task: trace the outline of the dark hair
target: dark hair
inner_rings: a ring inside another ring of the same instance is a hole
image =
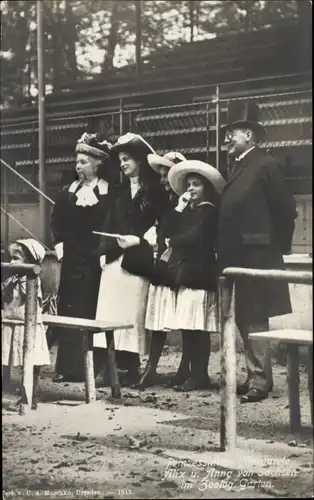
[[[156,192],[160,190],[160,178],[159,174],[152,169],[149,165],[147,159],[147,151],[139,149],[138,147],[131,148],[129,144],[125,149],[125,153],[129,154],[135,162],[136,161],[139,165],[139,179],[140,189],[142,193],[142,201],[141,205],[142,211],[145,206],[152,203],[156,195]],[[122,182],[129,182],[128,178],[123,174],[123,178]],[[122,152],[122,149],[119,151]]]
[[[212,203],[218,208],[220,198],[217,192],[210,181],[204,177],[200,174],[190,172],[192,173],[187,174],[185,179],[185,183],[189,177],[197,177],[202,183],[204,187],[204,196],[205,200]]]

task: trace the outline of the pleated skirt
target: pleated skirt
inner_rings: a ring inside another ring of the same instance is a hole
[[[166,286],[158,286],[150,285],[149,289],[145,325],[146,329],[153,331],[169,331],[171,323],[175,314],[176,308],[176,293]]]
[[[167,325],[171,330],[198,330],[212,332],[219,332],[218,317],[218,310],[216,298],[216,294],[213,292],[202,290],[197,290],[181,287],[178,292],[176,299],[176,306],[175,311],[171,318],[168,316]]]

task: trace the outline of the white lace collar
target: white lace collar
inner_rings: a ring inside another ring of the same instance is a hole
[[[99,201],[97,197],[94,192],[95,187],[97,186],[99,191],[99,195],[104,195],[108,193],[108,182],[103,179],[99,179],[95,178],[89,185],[82,185],[80,189],[76,193],[77,200],[76,203],[77,206],[92,206],[98,203]],[[76,180],[71,184],[69,188],[69,192],[74,193],[80,185],[80,181]]]

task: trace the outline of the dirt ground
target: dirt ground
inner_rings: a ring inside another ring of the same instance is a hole
[[[305,369],[300,366],[302,432],[292,435],[289,430],[289,413],[285,367],[273,363],[274,391],[266,401],[237,406],[238,432],[238,446],[236,454],[231,456],[219,451],[219,352],[214,353],[211,358],[209,371],[212,381],[217,384],[217,390],[193,392],[188,394],[176,392],[161,385],[177,368],[180,356],[175,347],[168,347],[160,362],[158,385],[143,392],[123,388],[121,401],[112,401],[109,388],[97,390],[97,403],[85,405],[83,384],[52,383],[53,371],[50,367],[43,370],[40,386],[40,404],[38,409],[22,417],[6,409],[13,397],[10,391],[3,393],[3,498],[86,498],[90,499],[113,498],[202,498],[236,498],[313,497],[313,434]],[[245,379],[243,355],[239,354],[239,379]],[[17,385],[18,373],[14,372],[13,390]]]

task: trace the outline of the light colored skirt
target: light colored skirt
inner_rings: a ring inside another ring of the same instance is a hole
[[[24,325],[8,325],[2,324],[2,365],[7,366],[23,366],[23,354],[24,332]],[[37,323],[35,334],[33,338],[33,349],[32,354],[33,366],[51,365],[50,356],[46,336],[46,327],[41,323]]]
[[[135,326],[131,329],[119,329],[114,332],[115,349],[138,353],[144,353],[145,347],[145,317],[149,286],[149,282],[147,279],[130,274],[121,267],[122,257],[104,267],[101,277],[96,316],[96,320],[102,320],[108,322],[132,323]],[[94,347],[107,348],[106,338],[105,333],[94,334]]]
[[[149,290],[145,323],[146,329],[153,331],[169,331],[169,326],[175,313],[176,305],[176,293],[166,286],[158,286],[150,285]]]
[[[210,291],[189,289],[183,287],[178,290],[175,313],[167,325],[174,330],[196,330],[212,332],[218,332],[218,311],[215,293]]]

